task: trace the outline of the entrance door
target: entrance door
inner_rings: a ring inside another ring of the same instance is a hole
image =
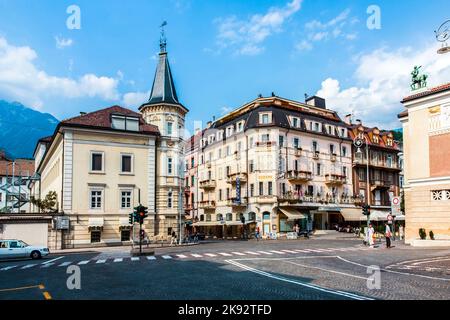
[[[314,229],[317,230],[321,230],[323,229],[322,224],[323,219],[322,218],[322,214],[315,214],[314,217]]]
[[[266,235],[270,233],[270,224],[268,223],[264,223],[263,228],[264,235]]]

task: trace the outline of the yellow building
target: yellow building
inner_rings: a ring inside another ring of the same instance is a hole
[[[404,148],[405,198],[405,214],[406,218],[405,241],[413,245],[450,245],[450,100],[450,83],[441,86],[426,90],[404,98],[402,102],[406,109],[398,116],[403,125]],[[419,228],[425,228],[428,240],[430,239],[429,232],[433,231],[435,239],[448,240],[446,241],[427,241],[419,240]]]

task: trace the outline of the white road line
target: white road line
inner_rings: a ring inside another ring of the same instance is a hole
[[[192,254],[190,255],[196,258],[200,258],[203,256],[199,254]]]
[[[173,258],[169,255],[163,255],[162,258],[168,260],[166,259],[171,259]]]
[[[89,263],[91,261],[88,260],[84,260],[86,261],[81,261],[77,264],[80,265],[85,265]]]
[[[187,256],[182,254],[178,254],[176,255],[180,258],[187,258]]]
[[[272,255],[273,253],[263,251],[259,251],[257,252],[263,254],[268,255]]]
[[[282,281],[295,284],[312,289],[336,295],[347,297],[352,299],[361,300],[373,300],[373,299],[366,297],[342,291],[327,289],[318,286],[305,283],[295,280],[293,280],[279,276],[274,275],[242,264],[232,260],[224,260],[227,262],[245,270],[256,273],[263,276]]]
[[[106,259],[101,259],[97,260],[96,264],[104,264],[106,261]]]
[[[57,266],[60,267],[64,267],[69,265],[73,262],[67,261],[65,262],[64,262]]]
[[[64,256],[61,256],[56,258],[43,262],[42,264],[44,265],[45,264],[51,263],[60,259],[64,258]]]
[[[156,257],[154,256],[147,256],[147,260],[156,260]]]
[[[233,256],[231,254],[225,253],[217,253],[223,256]]]
[[[53,262],[49,262],[51,263],[41,264],[41,268],[47,268],[55,264]]]
[[[217,255],[216,254],[206,253],[207,254],[203,254],[209,257],[216,257]]]
[[[450,281],[450,279],[434,277],[416,274],[403,272],[396,271],[392,270],[384,269],[379,269],[382,271],[399,274],[410,276],[415,276],[429,279],[446,281]],[[369,266],[350,261],[339,256],[337,258],[345,262],[356,265],[366,268],[370,267]]]
[[[288,263],[298,266],[302,267],[307,268],[315,269],[332,273],[334,273],[351,277],[364,280],[368,280],[367,279],[366,277],[358,276],[346,273],[323,268],[310,266],[296,263],[291,261],[286,260],[285,262]]]
[[[138,261],[141,259],[138,257],[131,257],[131,261]]]
[[[245,254],[246,253],[236,252],[232,252],[232,254],[240,256],[244,256]]]
[[[295,254],[297,252],[290,250],[281,250],[284,252],[291,253]]]
[[[1,269],[0,270],[1,271],[6,271],[14,268],[18,266],[16,265],[12,266],[5,267]]]
[[[270,250],[270,252],[278,254],[287,254],[285,252],[274,250]]]
[[[294,252],[301,253],[308,253],[308,251],[297,249],[293,251],[296,251]]]
[[[252,255],[260,255],[260,254],[256,252],[255,252],[248,251],[244,252]]]
[[[321,253],[321,251],[314,249],[306,249],[310,252],[317,253]]]
[[[37,265],[38,264],[30,264],[26,265],[20,268],[21,269],[28,269],[33,267]]]
[[[123,262],[123,258],[116,258],[112,261],[116,263],[117,262]]]
[[[412,263],[413,266],[419,265],[425,263],[438,262],[445,261],[449,261],[450,259],[450,258],[445,258],[447,259],[442,259],[436,260],[438,259],[432,260],[426,260],[418,262]]]

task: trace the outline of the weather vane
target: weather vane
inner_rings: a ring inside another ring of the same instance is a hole
[[[439,27],[437,31],[435,31],[436,39],[437,41],[442,43],[442,47],[438,50],[437,54],[443,54],[449,52],[450,52],[450,48],[447,43],[447,41],[450,37],[450,20],[447,20]]]
[[[160,27],[161,28],[160,45],[161,52],[166,52],[166,48],[167,44],[165,33],[164,27],[167,25],[167,22],[165,21],[164,20]]]

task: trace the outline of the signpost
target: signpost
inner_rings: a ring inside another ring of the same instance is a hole
[[[402,214],[401,209],[401,197],[400,196],[396,197],[392,197],[391,204],[391,213],[387,216],[388,224],[393,226],[393,231],[394,241],[395,239],[395,217]]]

